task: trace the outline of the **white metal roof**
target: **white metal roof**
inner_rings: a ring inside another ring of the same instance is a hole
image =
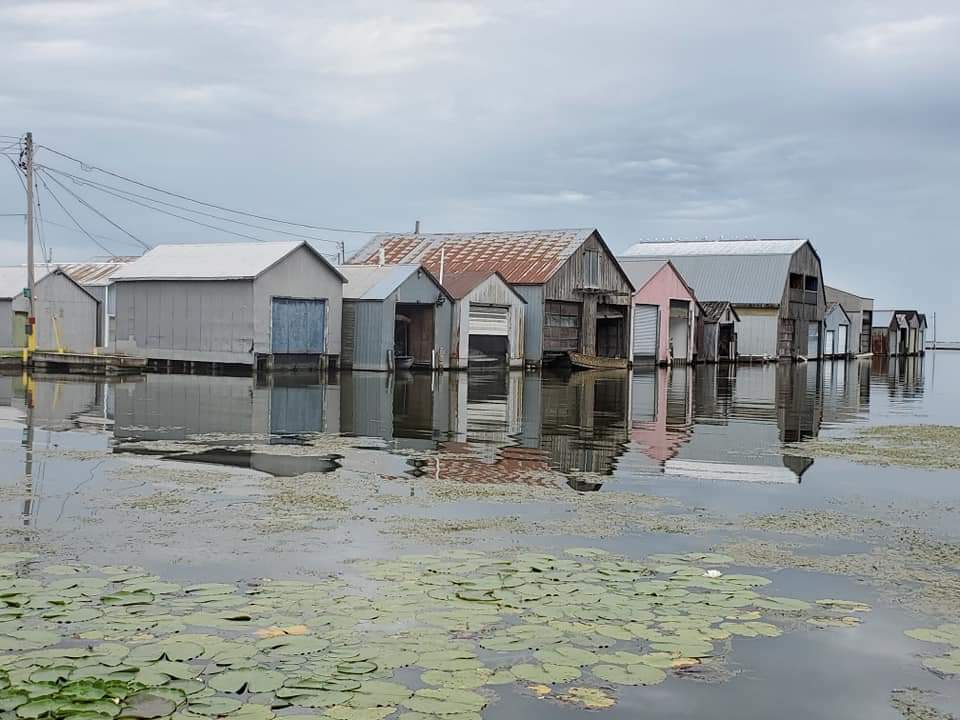
[[[626,250],[624,254],[628,256],[657,257],[705,256],[714,255],[793,255],[806,241],[802,239],[751,239],[747,240],[685,241],[663,242],[643,242],[635,244]]]
[[[141,280],[214,280],[253,279],[301,246],[309,247],[331,270],[339,275],[339,271],[304,241],[278,241],[272,242],[178,244],[158,245],[133,262],[118,270],[111,278],[116,281]]]
[[[402,265],[351,265],[339,266],[338,269],[348,281],[343,290],[344,299],[355,300],[383,300],[390,296],[400,285],[422,267],[415,264],[404,264]]]

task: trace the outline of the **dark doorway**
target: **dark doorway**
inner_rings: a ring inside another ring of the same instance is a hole
[[[469,368],[484,367],[500,367],[506,365],[509,351],[507,337],[495,335],[469,335]]]
[[[394,343],[394,350],[398,367],[403,366],[399,358],[412,358],[412,366],[425,367],[432,367],[434,343],[434,309],[433,305],[417,304],[397,304],[396,309]]]
[[[599,305],[597,311],[596,344],[596,354],[601,357],[626,357],[626,346],[627,338],[625,313],[623,309],[607,305]]]
[[[719,327],[717,357],[719,361],[731,360],[735,359],[735,353],[736,337],[733,324],[721,324]]]

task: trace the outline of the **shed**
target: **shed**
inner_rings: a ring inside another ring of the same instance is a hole
[[[851,336],[851,318],[839,302],[833,302],[828,305],[824,318],[824,334],[823,357],[847,357],[852,354],[849,347],[849,343]]]
[[[524,360],[524,339],[525,301],[497,271],[466,271],[444,273],[443,284],[454,300],[453,324],[451,348],[451,367],[462,369],[469,366],[505,364],[511,367],[522,367]]]
[[[345,278],[330,262],[306,242],[280,242],[159,245],[112,275],[116,286],[116,350],[158,361],[218,363],[263,367],[284,366],[323,367],[336,362],[340,354],[342,294]]]
[[[38,269],[35,278],[35,296],[34,303],[36,346],[38,350],[62,350],[77,353],[92,353],[96,348],[99,301],[58,268],[49,271]],[[27,283],[27,266],[0,267],[0,341],[0,348],[22,348],[27,346],[26,328],[30,302],[24,294]]]
[[[700,301],[729,301],[740,317],[737,342],[739,357],[767,359],[807,357],[813,359],[819,357],[821,328],[826,302],[823,288],[820,258],[809,241],[801,239],[754,239],[746,240],[643,242],[631,246],[623,255],[627,258],[670,259],[689,286],[694,288]]]
[[[872,352],[871,345],[871,331],[873,324],[873,317],[874,299],[857,295],[851,292],[828,286],[824,286],[827,303],[839,303],[850,319],[850,332],[848,344],[848,352],[852,354],[868,354]]]
[[[97,331],[97,346],[106,347],[112,341],[115,331],[115,287],[112,282],[112,276],[127,264],[137,259],[136,256],[118,256],[111,259],[86,262],[60,263],[59,267],[100,302],[100,312]]]
[[[536,364],[568,359],[571,353],[627,360],[629,348],[630,309],[633,286],[597,230],[580,229],[428,234],[388,234],[376,236],[350,259],[350,264],[378,264],[381,254],[386,263],[421,263],[438,276],[443,264],[445,274],[478,271],[497,271],[526,302],[523,349],[526,362]]]
[[[338,269],[348,281],[343,290],[344,294],[341,366],[357,370],[389,371],[399,367],[449,368],[452,300],[429,271],[417,264],[402,265],[343,266]]]
[[[633,295],[632,352],[634,361],[652,360],[659,364],[687,364],[693,362],[695,349],[695,333],[698,303],[693,291],[686,283],[670,260],[654,259],[648,260],[627,258],[620,262],[636,290]]]
[[[729,301],[709,301],[701,303],[702,312],[700,313],[701,321],[698,325],[697,360],[703,362],[718,362],[735,361],[737,356],[737,327],[740,321],[739,314]]]

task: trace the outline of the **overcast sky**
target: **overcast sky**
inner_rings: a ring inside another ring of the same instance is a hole
[[[375,230],[408,230],[421,218],[425,232],[596,226],[616,251],[642,239],[677,237],[808,237],[820,251],[827,282],[876,298],[877,307],[914,307],[938,313],[940,337],[960,338],[957,229],[960,225],[960,6],[954,1],[809,0],[805,2],[575,0],[300,2],[277,0],[85,0],[57,2],[0,0],[0,135],[32,130],[37,141],[109,169],[213,202],[313,224]],[[70,186],[146,242],[230,240],[226,235],[156,214],[80,187]],[[84,259],[104,254],[81,234],[48,225],[45,236],[56,260]],[[68,207],[113,253],[134,253],[133,242],[59,191]],[[22,218],[0,218],[0,263],[24,261]],[[0,213],[22,212],[23,195],[12,168],[0,172]],[[48,221],[70,223],[41,187],[41,203]],[[74,172],[77,168],[41,149],[37,161]],[[356,248],[364,236],[328,234]]]

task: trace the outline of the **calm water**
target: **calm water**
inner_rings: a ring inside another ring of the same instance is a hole
[[[554,376],[518,373],[446,374],[345,374],[324,382],[302,377],[276,377],[266,383],[243,377],[153,375],[108,383],[71,378],[0,376],[0,530],[7,545],[92,561],[136,562],[166,576],[219,579],[331,571],[341,559],[394,553],[373,522],[302,534],[294,544],[262,542],[219,522],[234,506],[257,501],[259,477],[292,478],[303,473],[330,473],[347,486],[357,478],[377,477],[385,494],[414,495],[422,477],[476,484],[525,483],[564,493],[630,492],[656,496],[722,516],[837,507],[869,516],[879,507],[917,510],[912,525],[956,541],[960,536],[955,509],[960,494],[957,473],[860,466],[838,459],[815,459],[783,454],[783,443],[845,433],[866,424],[960,423],[960,353],[942,352],[904,361],[659,369]],[[914,653],[925,649],[903,640],[902,629],[938,621],[879,606],[863,628],[837,633],[795,633],[773,641],[738,640],[731,661],[739,675],[720,686],[678,681],[624,695],[609,717],[635,717],[655,706],[657,718],[730,717],[850,718],[899,717],[888,705],[891,688],[917,685],[938,691],[941,707],[960,707],[960,681],[936,678],[920,668]],[[149,461],[175,468],[231,468],[240,473],[220,492],[222,500],[188,530],[165,531],[163,511],[145,509],[136,517],[96,509],[112,493],[115,469]],[[857,579],[785,570],[776,574],[775,594],[805,597],[874,597]],[[720,537],[713,531],[694,536],[635,532],[587,542],[631,555],[705,548]],[[484,712],[489,717],[580,715],[575,709],[508,698]],[[552,509],[527,503],[503,512],[548,517]],[[584,544],[581,538],[524,538],[530,544]],[[469,518],[479,506],[465,502],[440,513]],[[308,441],[315,451],[290,452]],[[823,549],[848,552],[835,544]]]

